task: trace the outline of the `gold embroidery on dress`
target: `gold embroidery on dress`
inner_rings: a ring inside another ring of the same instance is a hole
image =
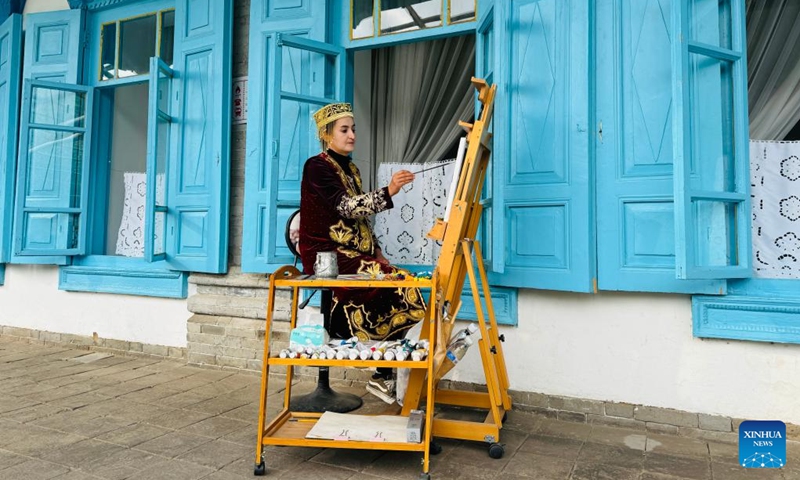
[[[373,252],[373,240],[371,231],[368,225],[363,221],[359,221],[358,224],[360,232],[360,239],[358,247],[360,251],[365,253],[372,254]]]
[[[338,252],[343,254],[344,255],[349,258],[355,258],[362,254],[360,253],[347,248],[339,246],[337,249]]]
[[[353,231],[350,227],[346,226],[343,220],[341,220],[336,224],[329,228],[331,239],[336,242],[342,244],[346,244],[352,239],[354,235]]]
[[[357,272],[358,273],[362,273],[372,275],[377,275],[382,273],[381,266],[377,261],[361,260],[361,264]]]

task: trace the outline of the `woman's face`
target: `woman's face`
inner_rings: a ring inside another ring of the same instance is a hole
[[[331,132],[328,147],[339,154],[348,155],[354,151],[356,138],[354,119],[351,117],[345,117],[335,121]]]

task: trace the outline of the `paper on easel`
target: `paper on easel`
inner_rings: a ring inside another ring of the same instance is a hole
[[[461,173],[462,168],[468,143],[466,136],[459,139],[459,145],[456,159],[450,186],[448,190],[448,195],[444,217],[444,221],[447,222],[449,217]]]

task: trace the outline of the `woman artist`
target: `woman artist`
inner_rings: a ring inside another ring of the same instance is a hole
[[[299,249],[305,273],[312,274],[317,252],[336,251],[340,274],[374,274],[398,272],[382,254],[370,224],[370,216],[393,207],[392,197],[400,191],[401,187],[414,180],[414,174],[406,170],[398,171],[393,175],[389,185],[367,193],[363,192],[360,174],[350,156],[355,147],[355,127],[351,104],[344,103],[328,104],[313,114],[323,152],[308,159],[304,165],[301,188]],[[425,311],[424,301],[418,288],[387,289],[335,288],[330,312],[330,336],[337,338],[357,337],[360,341],[400,339],[416,323],[423,319]],[[394,381],[391,368],[378,368],[366,389],[388,403],[394,402]]]

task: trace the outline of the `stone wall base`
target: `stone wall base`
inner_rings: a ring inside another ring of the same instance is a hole
[[[162,358],[167,358],[186,361],[187,348],[151,344],[104,338],[97,336],[87,336],[36,330],[18,327],[0,326],[0,335],[24,342],[37,344],[66,346],[94,351],[105,352],[122,355]]]

